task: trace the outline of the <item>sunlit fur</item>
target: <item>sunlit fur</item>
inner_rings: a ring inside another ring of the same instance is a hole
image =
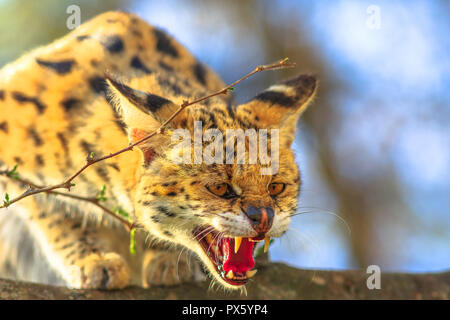
[[[139,280],[145,267],[140,261],[145,260],[156,265],[156,260],[141,258],[151,251],[154,258],[162,250],[185,248],[197,255],[218,283],[231,289],[238,289],[222,280],[193,236],[193,230],[200,226],[212,226],[224,236],[256,236],[242,210],[250,206],[272,206],[275,212],[273,225],[267,236],[281,237],[288,228],[291,215],[295,212],[301,182],[291,145],[294,138],[297,121],[314,95],[317,85],[314,76],[301,75],[269,88],[241,106],[231,106],[230,96],[221,95],[190,107],[176,117],[163,132],[128,152],[90,168],[79,177],[72,192],[86,196],[95,195],[105,184],[108,207],[122,207],[144,227],[142,235],[138,240],[138,257],[132,257],[128,252],[128,235],[115,221],[94,207],[83,202],[60,199],[57,207],[53,198],[29,198],[10,208],[8,214],[16,215],[37,244],[49,267],[63,283],[72,287],[122,287],[130,283],[146,285]],[[178,108],[183,101],[194,99],[223,88],[224,84],[216,74],[198,61],[183,47],[172,38],[134,15],[120,12],[109,12],[95,18],[48,46],[36,49],[0,70],[0,169],[19,164],[20,176],[44,185],[59,182],[84,164],[87,155],[92,152],[99,156],[118,150],[153,131]],[[235,128],[280,129],[279,171],[273,176],[260,175],[261,164],[226,165],[176,164],[173,159],[171,135],[176,128],[188,129],[193,136],[194,121],[203,121],[203,129],[217,128],[223,131]],[[0,253],[0,270],[6,270],[6,264],[26,269],[18,278],[42,281],[31,258],[11,258]],[[209,192],[205,186],[225,182],[241,192],[235,199],[223,199]],[[12,195],[22,191],[21,187],[6,179],[1,179],[0,195],[7,191]],[[286,183],[285,191],[274,197],[270,196],[267,187],[272,182]],[[11,243],[1,239],[4,252],[19,252],[20,248],[11,249]],[[94,217],[103,222],[92,226],[87,217]],[[0,234],[5,239],[12,233],[4,229]],[[97,270],[107,270],[108,276],[104,279]],[[50,278],[43,281],[55,284]],[[149,93],[154,98],[145,100]],[[105,74],[111,79],[106,83]]]

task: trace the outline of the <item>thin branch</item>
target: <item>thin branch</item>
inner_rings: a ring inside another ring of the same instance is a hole
[[[114,212],[114,211],[101,204],[97,197],[85,197],[64,192],[56,191],[52,190],[44,191],[45,187],[39,186],[28,180],[15,176],[13,179],[31,188],[26,191],[20,196],[16,198],[16,202],[25,197],[29,195],[36,194],[35,190],[39,190],[38,194],[39,193],[43,193],[56,195],[70,198],[74,199],[88,202],[98,207],[114,218],[119,220],[128,230],[139,227],[139,226],[135,224],[130,222]],[[2,175],[11,178],[8,170],[0,171],[0,176]]]
[[[81,167],[78,171],[61,183],[49,186],[39,186],[28,181],[22,180],[22,182],[32,187],[26,191],[22,195],[10,200],[4,201],[0,208],[6,208],[24,198],[41,193],[49,193],[56,194],[76,199],[91,202],[104,210],[109,214],[111,214],[116,218],[123,220],[122,222],[130,229],[135,226],[126,221],[110,210],[91,198],[87,198],[54,191],[56,189],[66,189],[69,191],[75,185],[72,181],[89,167],[96,163],[100,162],[107,159],[112,158],[127,151],[131,151],[135,146],[145,141],[158,134],[162,133],[165,127],[180,113],[186,108],[192,105],[222,94],[226,94],[234,89],[234,86],[257,73],[267,70],[271,70],[283,68],[294,67],[295,63],[288,62],[288,57],[277,62],[270,64],[256,67],[254,70],[241,78],[220,90],[191,102],[187,101],[183,101],[179,108],[156,130],[145,137],[116,152],[110,154],[99,158],[95,158],[95,155],[91,154],[87,156],[85,165]],[[11,178],[9,174],[10,171],[2,171],[0,174]],[[20,181],[18,177],[14,178]]]

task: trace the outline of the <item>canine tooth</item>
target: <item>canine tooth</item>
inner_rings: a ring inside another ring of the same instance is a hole
[[[270,242],[270,237],[265,237],[264,242],[264,252],[266,253],[268,250]]]
[[[229,270],[227,274],[226,275],[227,278],[232,279],[234,278],[234,274],[232,270]]]
[[[235,253],[237,253],[241,244],[242,240],[242,237],[236,237],[234,238],[235,240],[235,244],[234,249]]]
[[[253,277],[257,272],[257,269],[252,269],[254,270],[247,270],[246,273],[246,277],[249,278]]]

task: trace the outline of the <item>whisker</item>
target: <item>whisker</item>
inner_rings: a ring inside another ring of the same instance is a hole
[[[329,210],[313,207],[304,207],[302,208],[307,209],[311,208],[312,210],[303,211],[297,212],[288,216],[292,217],[303,214],[312,213],[316,212],[317,213],[324,213],[329,214],[337,218],[344,224],[347,229],[349,236],[351,236],[351,229],[349,225],[345,219],[339,215]]]

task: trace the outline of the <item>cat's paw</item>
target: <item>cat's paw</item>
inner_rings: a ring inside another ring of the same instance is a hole
[[[199,261],[195,258],[182,253],[176,252],[154,251],[153,250],[146,253],[143,269],[143,284],[145,287],[154,286],[172,286],[184,283],[199,281],[204,281],[206,277],[202,270],[202,267]]]
[[[121,256],[113,252],[103,254],[92,254],[76,262],[76,264],[72,269],[69,286],[73,288],[88,289],[111,289],[124,288],[129,283],[130,275],[130,270],[125,260]]]

